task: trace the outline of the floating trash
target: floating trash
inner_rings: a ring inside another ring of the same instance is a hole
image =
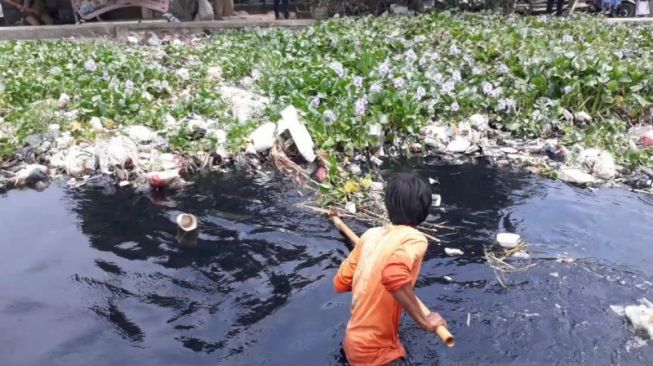
[[[456,248],[445,248],[444,250],[447,255],[450,256],[459,256],[464,254],[465,253],[461,250]]]
[[[437,207],[439,207],[441,204],[441,195],[437,194],[432,194],[432,206]]]
[[[176,222],[180,229],[187,232],[197,229],[197,219],[194,215],[185,213],[177,216]]]
[[[512,249],[516,247],[520,242],[520,237],[518,234],[510,233],[499,233],[496,238],[499,245],[503,247],[503,248]]]
[[[611,305],[610,307],[617,315],[626,317],[636,330],[645,332],[650,339],[653,339],[653,304],[648,299],[644,298],[639,300],[639,304],[626,306],[618,305]]]

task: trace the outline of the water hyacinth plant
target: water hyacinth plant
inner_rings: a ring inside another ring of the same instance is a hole
[[[87,43],[55,42],[0,42],[0,116],[19,131],[16,144],[35,129],[28,126],[33,102],[58,98],[64,92],[72,97],[67,109],[80,111],[75,118],[84,128],[93,116],[117,125],[144,124],[156,129],[164,127],[166,114],[179,119],[195,114],[218,120],[231,139],[242,140],[253,127],[267,119],[275,120],[283,107],[292,104],[299,110],[318,147],[332,154],[351,155],[379,144],[375,137],[369,135],[369,125],[381,125],[385,142],[392,144],[399,135],[419,141],[419,130],[433,119],[454,124],[478,112],[488,115],[492,125],[523,137],[561,136],[564,143],[578,142],[611,150],[622,164],[650,164],[651,149],[634,152],[625,138],[614,138],[636,123],[650,123],[653,98],[653,34],[649,28],[626,25],[608,25],[601,19],[581,15],[570,18],[505,17],[488,14],[433,14],[412,17],[366,17],[327,21],[302,30],[264,29],[228,31],[188,46],[182,43],[160,47],[118,45],[110,42]],[[272,99],[265,116],[244,126],[238,124],[221,98],[219,86],[208,73],[209,66],[220,66],[225,82],[235,84],[249,77],[251,87]],[[591,126],[577,126],[562,113],[587,112],[592,118]],[[170,137],[173,146],[185,147],[183,136]],[[62,130],[68,129],[70,121],[62,121]],[[90,138],[89,133],[80,133],[79,138]]]

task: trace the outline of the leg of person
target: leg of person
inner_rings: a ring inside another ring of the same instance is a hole
[[[234,10],[234,0],[224,0],[223,15],[224,16],[233,16]]]
[[[553,11],[553,4],[554,0],[547,0],[547,4],[546,11],[547,14],[551,14]]]
[[[563,12],[564,2],[564,0],[557,0],[556,13],[557,16],[562,16]],[[570,3],[571,5],[571,2]]]
[[[226,0],[213,0],[213,6],[214,16],[215,20],[221,20],[223,15],[223,11],[224,1]]]
[[[283,10],[284,19],[289,19],[289,4],[288,0],[282,0],[282,4]]]
[[[279,4],[280,0],[273,0],[273,8],[275,16],[275,19],[280,19],[279,6]]]

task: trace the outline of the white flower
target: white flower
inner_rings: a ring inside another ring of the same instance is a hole
[[[403,87],[405,82],[403,78],[398,78],[394,79],[394,84],[395,88],[400,89]]]
[[[463,56],[463,60],[469,64],[472,64],[474,62],[474,58],[470,55],[469,54],[466,54]]]
[[[312,97],[309,103],[311,108],[315,109],[319,107],[320,103],[320,98],[318,97]]]
[[[458,112],[460,108],[458,103],[454,101],[450,106],[451,111]]]
[[[370,93],[377,93],[381,92],[382,88],[381,84],[379,82],[375,82],[371,85],[370,89]]]
[[[572,43],[574,40],[573,36],[569,35],[565,35],[562,37],[562,41],[565,43]]]
[[[452,74],[452,79],[456,82],[460,82],[462,78],[459,70],[454,70]]]
[[[437,73],[432,70],[428,70],[430,71],[427,71],[426,77],[434,81],[434,82],[439,84],[440,83],[443,81],[443,76],[441,73]]]
[[[434,61],[439,59],[439,54],[436,52],[432,52],[430,55],[431,60]]]
[[[334,61],[329,66],[338,76],[339,77],[343,77],[345,73],[344,67],[343,66],[340,62]]]
[[[426,56],[422,56],[419,60],[419,66],[420,68],[424,68],[428,62],[428,58],[427,60]]]
[[[459,48],[454,45],[452,45],[451,47],[450,45],[449,52],[453,55],[459,55],[461,52]]]
[[[564,94],[567,94],[571,92],[572,91],[572,87],[570,86],[565,86],[563,90]]]
[[[403,89],[398,93],[401,97],[405,97],[407,95],[407,91],[406,89]]]
[[[92,72],[96,71],[97,67],[97,66],[94,60],[91,59],[86,61],[84,66],[87,71]]]
[[[455,88],[455,84],[452,80],[448,81],[443,84],[442,83],[441,89],[444,94],[450,94]]]
[[[508,73],[509,71],[508,65],[502,64],[498,66],[497,71],[499,74],[503,75]]]
[[[359,76],[355,76],[353,80],[353,85],[357,88],[362,88],[363,84],[363,78]]]
[[[474,67],[472,70],[472,74],[475,75],[481,75],[483,73],[482,69],[478,67]]]
[[[103,75],[102,77],[104,81],[108,81],[110,80],[110,76],[108,72],[107,71],[103,71]]]
[[[495,88],[489,93],[490,96],[495,98],[498,97],[502,94],[502,89],[499,87]]]
[[[516,103],[514,99],[510,98],[504,98],[506,99],[501,99],[499,100],[496,108],[498,111],[509,110],[514,109],[516,105]]]
[[[420,100],[425,96],[426,92],[424,88],[420,86],[421,87],[418,87],[415,93],[415,99],[419,101]]]
[[[541,112],[538,110],[534,110],[532,113],[532,119],[535,120],[539,120],[542,116]]]
[[[323,117],[325,121],[329,124],[330,124],[336,121],[337,117],[337,116],[334,111],[328,110],[324,112]]]
[[[383,77],[387,76],[390,70],[390,63],[387,59],[386,61],[379,65],[378,72],[379,73],[381,77]]]
[[[188,69],[184,68],[180,68],[176,70],[175,73],[180,79],[186,81],[190,80],[190,73]]]
[[[482,85],[482,90],[484,94],[488,95],[492,92],[494,88],[492,84],[486,81]]]
[[[414,66],[411,64],[404,64],[402,68],[402,71],[406,74],[411,74],[413,71],[414,70]]]
[[[133,81],[129,80],[128,79],[125,83],[125,90],[127,94],[131,94],[134,90],[134,85]]]
[[[510,109],[514,109],[516,105],[516,101],[514,99],[510,98],[505,98],[506,108]]]
[[[405,54],[405,57],[406,61],[411,62],[415,62],[413,61],[417,60],[417,56],[413,49],[409,49]]]
[[[367,106],[368,102],[367,98],[363,97],[358,99],[355,104],[355,114],[356,116],[360,116],[364,114]]]

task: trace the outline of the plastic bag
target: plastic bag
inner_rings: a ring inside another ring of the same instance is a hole
[[[647,1],[638,1],[637,6],[636,12],[636,16],[646,16],[650,14],[649,0],[645,0]]]

